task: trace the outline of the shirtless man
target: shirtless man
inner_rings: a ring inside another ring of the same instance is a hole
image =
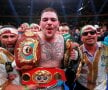
[[[61,62],[64,56],[64,43],[65,45],[64,39],[62,35],[56,33],[57,29],[58,31],[59,26],[59,22],[57,14],[55,10],[51,8],[46,8],[41,14],[40,26],[41,30],[41,31],[36,34],[38,34],[40,38],[41,52],[41,56],[40,61],[38,66],[40,67],[51,68],[61,68],[62,64],[61,66]],[[77,56],[76,53],[78,53],[74,50],[72,50],[70,54],[71,61],[72,60],[76,60]],[[53,88],[48,89],[47,87],[41,90],[62,90],[63,87],[59,86],[56,86]],[[36,90],[38,90],[37,88]]]

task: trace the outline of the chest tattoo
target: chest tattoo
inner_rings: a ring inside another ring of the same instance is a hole
[[[42,54],[44,58],[42,59],[51,60],[57,60],[62,56],[63,50],[63,43],[61,42],[57,42],[51,43],[45,42],[42,46]]]

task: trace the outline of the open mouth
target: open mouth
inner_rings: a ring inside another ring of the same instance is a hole
[[[52,32],[52,28],[47,28],[47,32],[50,34]]]
[[[51,34],[52,32],[52,30],[48,30],[48,34]]]
[[[93,42],[94,38],[89,38],[91,39],[87,39],[87,41],[91,42],[92,40]]]
[[[6,46],[9,48],[13,48],[15,46],[11,44],[10,44]]]

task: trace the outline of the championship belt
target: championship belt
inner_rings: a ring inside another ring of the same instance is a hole
[[[21,84],[26,85],[37,85],[38,88],[44,88],[51,87],[57,84],[60,80],[64,82],[65,80],[66,82],[65,74],[63,70],[56,68],[45,68],[37,66],[39,65],[40,55],[41,57],[40,50],[41,52],[40,47],[40,45],[39,40],[40,40],[39,36],[35,33],[30,31],[26,31],[28,32],[25,32],[17,42],[15,50],[15,59],[17,66],[19,69],[21,73]]]
[[[64,52],[65,50],[64,55],[64,63],[63,61],[64,67],[68,67],[69,65],[69,63],[70,53],[73,47],[72,46],[73,41],[72,43],[73,40],[70,34],[65,34],[63,35],[64,39]]]
[[[27,31],[23,34],[22,34],[21,38],[17,41],[15,49],[15,60],[18,68],[22,70],[32,69],[34,67],[38,66],[38,64],[40,57],[40,49],[39,36],[33,32],[31,31]]]
[[[32,85],[30,84],[35,85],[33,84],[37,85],[38,88],[45,88],[49,87],[54,86],[58,83],[58,80],[62,80],[63,82],[66,81],[65,74],[63,70],[61,69],[55,68],[51,68],[37,67],[39,68],[35,68],[26,72],[23,72],[22,75],[22,80],[21,80],[23,85]]]

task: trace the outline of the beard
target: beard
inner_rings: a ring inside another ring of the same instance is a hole
[[[7,50],[13,54],[14,54],[14,48],[7,48]]]
[[[1,44],[1,47],[6,49],[7,50],[11,53],[14,54],[14,50],[15,46],[13,45],[10,46],[12,47],[8,47],[8,45]]]

